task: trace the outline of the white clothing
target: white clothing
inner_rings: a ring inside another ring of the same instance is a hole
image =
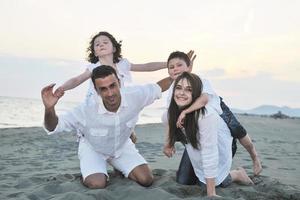
[[[116,158],[120,156],[124,149],[124,145],[130,136],[135,125],[140,111],[146,106],[150,104],[155,100],[161,97],[161,88],[156,84],[148,84],[143,86],[136,86],[121,88],[121,103],[117,112],[115,113],[107,111],[104,106],[102,100],[99,99],[96,104],[82,104],[66,114],[59,116],[57,125],[54,131],[51,132],[47,131],[49,135],[52,134],[64,131],[68,131],[77,130],[81,136],[80,140],[83,139],[90,144],[94,151],[102,154],[106,158]]]
[[[227,176],[229,174],[232,162],[232,139],[230,131],[225,123],[214,109],[209,106],[206,106],[206,112],[204,116],[200,114],[198,121],[199,131],[197,136],[200,145],[199,149],[193,148],[191,144],[187,144],[186,148],[194,170],[196,175],[201,182],[206,183],[205,178],[215,178],[215,184],[218,185],[222,183],[222,182]]]
[[[128,177],[129,173],[136,167],[143,164],[147,163],[145,159],[140,155],[134,145],[130,139],[128,139],[125,144],[123,150],[121,154],[118,158],[113,158],[109,159],[101,154],[93,150],[93,148],[84,140],[80,140],[78,151],[78,157],[80,161],[80,168],[84,181],[86,177],[92,174],[99,173],[105,174],[108,178],[107,167],[107,162],[117,169],[123,173],[125,177]]]
[[[132,85],[132,77],[130,72],[131,66],[131,64],[127,59],[123,58],[116,64],[118,78],[120,79],[121,87],[129,86]],[[95,91],[93,83],[91,79],[89,81],[88,92],[87,90],[86,101],[88,101],[91,97],[94,101],[95,99],[95,97],[98,96],[96,91]],[[87,68],[92,74],[93,69],[101,65],[100,61],[96,62],[98,63],[90,63],[87,67]]]
[[[201,78],[202,83],[203,87],[202,93],[204,93],[208,94],[209,99],[207,105],[208,105],[215,109],[218,114],[220,115],[223,113],[220,104],[220,99],[219,97],[213,89],[210,83],[207,79],[203,79]],[[167,103],[167,109],[169,106],[171,101],[174,85],[174,81],[168,90]]]
[[[201,182],[206,183],[205,178],[215,178],[215,184],[218,185],[223,182],[223,181],[227,176],[229,174],[232,162],[232,137],[229,129],[225,123],[216,111],[210,106],[206,106],[206,112],[204,116],[200,115],[198,121],[199,131],[197,136],[200,145],[199,149],[194,149],[191,144],[187,144],[186,148],[194,170],[196,175]],[[167,117],[167,110],[163,115],[162,119],[165,124],[168,124]]]

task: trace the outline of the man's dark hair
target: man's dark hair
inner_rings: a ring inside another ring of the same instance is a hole
[[[95,89],[97,90],[95,83],[95,79],[100,78],[104,78],[110,75],[113,75],[113,73],[118,80],[119,82],[119,78],[118,78],[116,70],[112,67],[107,65],[102,65],[100,66],[99,66],[93,69],[91,77],[93,84]]]

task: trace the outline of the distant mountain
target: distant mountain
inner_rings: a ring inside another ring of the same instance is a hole
[[[287,115],[291,117],[300,117],[300,108],[292,108],[285,106],[282,107],[269,105],[264,105],[248,110],[244,110],[232,108],[231,110],[235,113],[244,113],[260,115],[271,115],[279,112],[279,111],[283,114]]]

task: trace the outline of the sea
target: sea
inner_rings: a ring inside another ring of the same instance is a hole
[[[34,99],[14,97],[6,97],[0,96],[0,128],[28,127],[41,127],[43,124],[44,111],[44,107],[41,99]],[[161,123],[161,116],[165,109],[165,98],[156,101],[152,104],[148,106],[143,109],[139,116],[138,124]],[[56,111],[58,115],[68,111],[78,106],[82,102],[71,102],[59,101],[56,107]]]

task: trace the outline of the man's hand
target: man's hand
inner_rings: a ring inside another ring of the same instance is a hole
[[[196,57],[196,55],[194,55],[194,50],[190,50],[187,54],[188,58],[189,56],[190,62],[190,72],[191,72],[193,67],[193,63]]]
[[[53,86],[54,88],[55,84],[51,84],[47,86],[42,89],[41,94],[41,98],[42,96],[43,103],[46,109],[53,108],[55,106],[58,101],[59,97],[55,95],[54,96],[53,90]]]
[[[169,146],[169,144],[165,144],[164,147],[163,152],[166,156],[170,158],[171,157],[175,154],[176,151],[174,146],[172,147]]]

